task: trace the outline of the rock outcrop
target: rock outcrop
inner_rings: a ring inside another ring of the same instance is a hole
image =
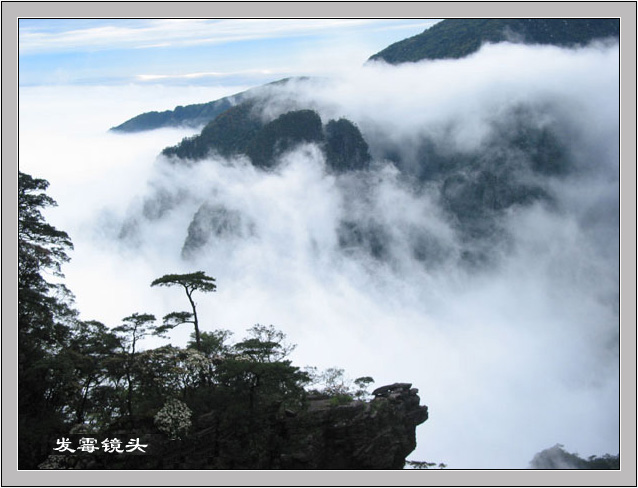
[[[199,417],[195,431],[179,440],[170,440],[158,434],[142,436],[140,442],[148,447],[145,455],[95,453],[77,455],[53,456],[42,465],[42,469],[103,469],[190,470],[221,469],[341,470],[384,470],[403,469],[406,457],[416,448],[416,427],[428,419],[428,407],[420,405],[419,392],[408,383],[397,383],[376,389],[371,401],[345,400],[325,395],[309,396],[304,407],[296,411],[274,405],[270,412],[263,412],[247,417],[248,421],[231,425],[223,422],[223,414],[213,411]]]
[[[338,397],[319,396],[309,397],[306,407],[298,411],[280,410],[260,419],[259,424],[252,426],[250,432],[219,432],[216,413],[212,412],[199,422],[203,429],[178,443],[183,447],[176,450],[167,446],[167,451],[162,457],[161,466],[152,469],[293,469],[298,470],[403,469],[406,457],[416,448],[416,427],[428,419],[428,406],[422,406],[416,389],[412,389],[410,383],[397,383],[376,390],[372,401],[349,401],[339,405]]]
[[[383,388],[370,402],[355,401],[344,405],[330,406],[330,400],[312,399],[307,411],[295,417],[287,418],[284,423],[285,432],[288,442],[280,457],[281,469],[402,469],[406,458],[416,447],[415,428],[428,419],[428,408],[420,405],[416,389],[411,389],[408,383],[398,383]]]

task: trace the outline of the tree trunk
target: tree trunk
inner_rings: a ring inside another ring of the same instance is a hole
[[[191,294],[192,293],[189,289],[185,287],[186,293],[192,308],[193,312],[193,321],[195,332],[196,346],[197,350],[201,352],[201,344],[200,333],[198,325],[198,320],[196,310],[196,306]]]

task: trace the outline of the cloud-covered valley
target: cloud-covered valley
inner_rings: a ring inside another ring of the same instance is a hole
[[[164,129],[138,134],[110,134],[107,129],[140,112],[211,100],[229,94],[195,87],[187,100],[178,98],[185,88],[138,90],[133,87],[21,89],[20,170],[51,181],[50,193],[60,204],[46,218],[69,233],[76,248],[64,273],[83,317],[116,326],[120,319],[136,311],[161,315],[184,308],[183,297],[170,290],[149,289],[152,280],[164,274],[202,270],[218,279],[218,293],[198,298],[203,330],[230,329],[238,338],[255,323],[276,325],[297,345],[293,358],[298,366],[342,367],[350,377],[373,376],[377,386],[398,381],[414,383],[431,418],[417,429],[418,446],[411,459],[444,462],[451,468],[525,468],[536,452],[559,443],[584,456],[619,452],[619,45],[600,44],[577,49],[498,44],[462,60],[425,62],[395,66],[371,63],[329,79],[292,81],[269,92],[259,105],[259,114],[268,121],[294,108],[312,108],[324,122],[345,117],[358,125],[373,158],[368,170],[339,173],[330,170],[320,144],[304,144],[282,154],[275,169],[259,169],[243,156],[184,161],[159,156],[162,149],[196,133],[194,129]],[[170,341],[184,346],[190,331],[177,328]]]

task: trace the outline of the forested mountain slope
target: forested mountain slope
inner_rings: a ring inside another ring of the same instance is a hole
[[[585,45],[595,39],[618,38],[620,30],[620,21],[616,19],[448,19],[437,23],[420,34],[393,44],[374,55],[369,59],[394,64],[419,61],[426,59],[451,59],[464,57],[477,51],[484,43],[513,42],[517,43],[565,46]]]

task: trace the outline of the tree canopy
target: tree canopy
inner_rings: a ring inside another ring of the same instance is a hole
[[[45,192],[49,185],[48,181],[18,172],[18,402],[20,434],[19,451],[20,465],[29,465],[46,448],[49,431],[61,428],[65,421],[74,417],[68,406],[77,404],[78,395],[82,389],[82,382],[77,379],[73,362],[68,354],[61,354],[71,346],[73,328],[77,314],[73,307],[73,297],[63,284],[47,281],[46,275],[62,276],[61,265],[70,259],[67,253],[73,248],[69,235],[46,222],[42,214],[43,209],[57,205]],[[34,449],[29,443],[40,447]],[[87,370],[80,368],[85,375]]]
[[[208,276],[202,270],[197,272],[182,274],[168,274],[156,279],[151,283],[151,287],[158,286],[181,286],[184,290],[191,306],[192,312],[171,312],[164,317],[164,323],[160,330],[163,332],[171,329],[183,323],[192,323],[194,327],[196,343],[197,349],[201,351],[201,336],[196,308],[196,304],[193,298],[193,292],[198,291],[206,293],[216,291],[215,278]]]
[[[205,292],[212,292],[216,291],[215,278],[209,277],[202,271],[197,271],[197,272],[182,274],[168,274],[154,280],[151,284],[151,286],[168,286],[181,285],[186,290],[187,294],[191,294],[192,292],[197,290]]]

